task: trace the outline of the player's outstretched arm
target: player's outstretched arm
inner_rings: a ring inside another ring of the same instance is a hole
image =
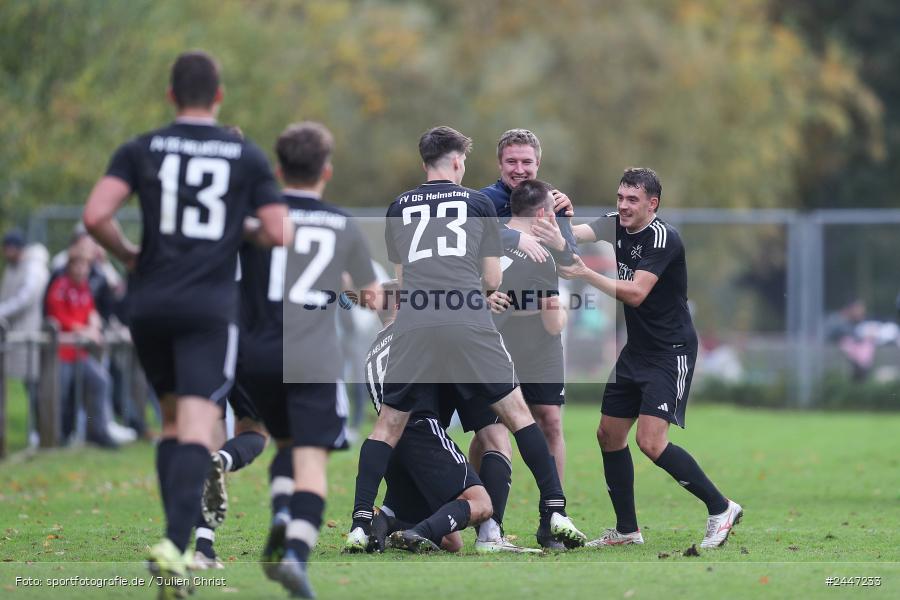
[[[125,237],[118,222],[115,218],[115,214],[131,193],[130,186],[122,179],[112,176],[104,176],[95,185],[86,204],[83,215],[83,222],[88,232],[110,253],[124,263],[128,269],[133,269],[140,249]]]
[[[569,266],[560,265],[557,270],[561,276],[567,279],[581,279],[606,294],[632,307],[637,307],[641,305],[658,280],[656,275],[648,271],[639,270],[635,272],[634,280],[616,280],[596,272],[586,266],[580,257],[576,257],[575,262]]]

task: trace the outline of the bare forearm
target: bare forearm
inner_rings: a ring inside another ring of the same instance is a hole
[[[592,270],[588,270],[586,274],[582,277],[583,280],[607,295],[620,301],[629,306],[636,307],[642,302],[643,298],[633,281],[623,280],[617,280],[598,273]]]
[[[104,247],[108,252],[123,262],[126,266],[131,267],[139,252],[139,248],[129,240],[126,237],[122,231],[117,220],[115,218],[85,225],[88,231],[100,245]]]

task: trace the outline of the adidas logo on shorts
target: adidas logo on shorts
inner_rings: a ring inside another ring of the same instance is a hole
[[[657,409],[663,411],[668,412],[668,407],[667,403],[663,403],[657,407]]]

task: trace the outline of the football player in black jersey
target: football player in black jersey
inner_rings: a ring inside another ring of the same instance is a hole
[[[326,465],[330,451],[347,448],[346,423],[348,404],[340,379],[342,363],[336,326],[336,314],[345,271],[358,289],[362,305],[376,307],[381,293],[363,233],[347,213],[321,199],[333,172],[331,158],[334,144],[332,134],[320,123],[304,122],[289,126],[277,139],[278,170],[286,188],[282,191],[294,233],[290,248],[263,249],[246,243],[241,250],[242,339],[238,367],[237,384],[253,401],[278,448],[269,470],[273,517],[262,563],[267,576],[281,583],[296,596],[313,597],[306,569],[309,555],[317,540],[324,510],[326,491]]]
[[[565,513],[565,497],[545,439],[526,406],[515,377],[512,361],[492,321],[483,293],[485,289],[497,289],[502,275],[499,258],[502,254],[497,218],[491,201],[479,192],[460,186],[472,140],[449,127],[435,127],[422,135],[418,144],[428,182],[399,196],[388,209],[385,239],[390,260],[395,263],[401,286],[401,306],[395,321],[390,360],[385,370],[384,404],[373,431],[361,447],[352,525],[345,548],[350,551],[366,549],[375,497],[393,449],[401,435],[411,410],[420,398],[434,393],[434,385],[454,385],[461,400],[475,399],[492,408],[513,433],[524,460],[531,470],[540,490],[539,515],[561,542],[574,546],[584,545],[584,537]]]
[[[562,406],[564,402],[564,365],[561,332],[565,327],[567,315],[559,301],[559,283],[553,254],[545,261],[537,261],[516,246],[508,235],[504,235],[503,280],[501,290],[491,296],[495,322],[513,359],[525,401],[546,438],[562,482],[564,477],[565,449],[562,428]],[[552,187],[540,180],[525,180],[512,190],[510,197],[511,219],[504,227],[510,231],[531,234],[533,222],[547,218],[553,211]],[[471,453],[478,454],[484,439],[496,439],[492,432],[498,427],[490,425],[479,431],[470,448]],[[554,550],[564,549],[545,528],[537,530],[536,539],[541,546]],[[503,514],[504,505],[502,496],[495,503],[495,513]],[[480,539],[489,527],[489,523],[478,528]],[[566,242],[561,232],[557,231],[557,239],[565,248]],[[502,446],[489,449],[503,452]],[[483,479],[491,481],[487,473]],[[484,457],[491,458],[490,450]]]
[[[164,421],[161,440],[157,448],[157,468],[167,524],[166,537],[151,549],[149,567],[164,576],[160,593],[165,597],[187,593],[185,587],[177,584],[186,576],[187,562],[184,553],[200,511],[202,487],[210,466],[210,455],[221,410],[217,403],[232,387],[237,349],[238,288],[234,276],[245,216],[255,213],[261,224],[256,236],[258,242],[276,246],[286,243],[282,220],[288,215],[265,155],[257,146],[218,125],[215,120],[223,95],[218,64],[209,54],[197,51],[180,54],[172,68],[168,96],[178,111],[175,122],[127,141],[113,155],[105,176],[95,184],[82,215],[87,231],[133,272],[130,283],[132,337],[144,371],[160,399]],[[139,196],[143,232],[140,248],[125,238],[114,215],[132,192]]]
[[[668,427],[672,423],[684,428],[686,406],[697,353],[697,338],[687,303],[687,277],[684,245],[677,231],[657,216],[662,187],[655,172],[645,168],[630,168],[623,173],[617,193],[616,231],[615,247],[619,277],[615,280],[588,269],[579,258],[573,266],[559,268],[561,276],[581,279],[623,303],[628,339],[615,366],[615,380],[606,385],[597,437],[602,451],[606,481],[617,518],[617,525],[587,545],[602,546],[643,543],[635,513],[633,488],[634,470],[627,442],[630,429],[637,420],[637,444],[647,456],[705,504],[709,514],[705,536],[701,544],[704,548],[721,546],[742,515],[742,507],[721,494],[688,452],[668,441]],[[603,218],[573,228],[578,241],[595,241],[601,237]],[[534,229],[539,238],[548,240],[549,224],[537,223]]]
[[[391,457],[385,475],[386,489],[381,509],[374,515],[368,550],[384,550],[386,536],[391,533],[390,546],[414,552],[424,552],[439,549],[456,553],[462,546],[460,531],[468,526],[480,524],[492,514],[491,498],[462,452],[446,432],[455,405],[452,386],[442,386],[448,393],[441,395],[441,386],[435,386],[436,395],[421,400],[410,412],[410,417]],[[395,280],[383,284],[387,301],[379,313],[384,327],[377,335],[366,356],[364,369],[367,389],[376,411],[380,413],[383,401],[385,368],[389,361],[397,294],[400,288],[399,282]]]

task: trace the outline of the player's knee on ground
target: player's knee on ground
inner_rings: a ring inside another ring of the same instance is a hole
[[[467,488],[460,497],[460,498],[468,501],[470,508],[470,512],[469,525],[476,525],[485,521],[493,515],[493,509],[490,498],[485,488],[480,485]]]
[[[452,532],[452,533],[443,537],[440,546],[443,551],[454,553],[459,552],[463,546],[463,541],[459,532]]]

